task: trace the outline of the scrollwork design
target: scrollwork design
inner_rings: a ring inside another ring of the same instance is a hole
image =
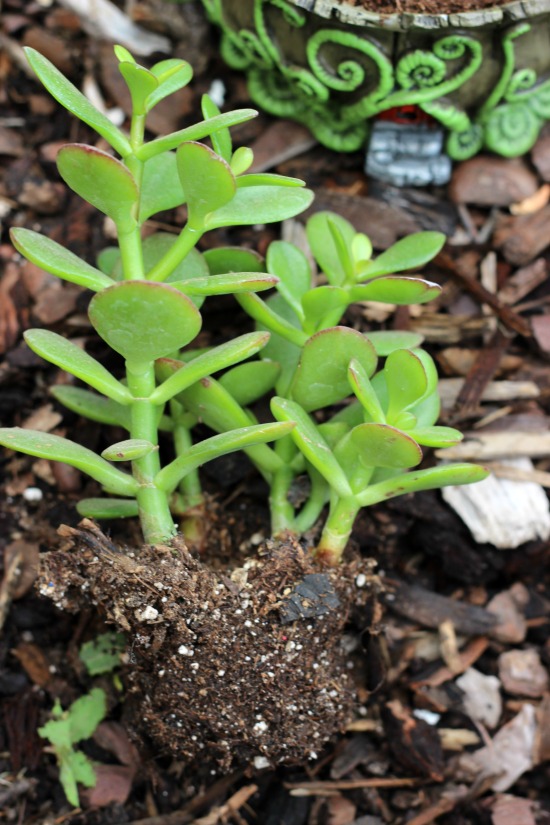
[[[473,156],[479,152],[483,146],[484,140],[484,133],[483,129],[479,124],[471,123],[468,128],[463,130],[451,131],[447,139],[446,148],[448,155],[455,161],[465,160]]]
[[[338,30],[320,29],[309,38],[306,47],[308,63],[316,77],[325,84],[328,88],[336,91],[349,92],[356,90],[365,81],[365,67],[356,59],[348,58],[340,61],[332,71],[325,66],[320,58],[322,48],[328,44],[341,46],[348,52],[352,50],[369,59],[374,65],[378,74],[378,82],[373,93],[378,96],[388,94],[393,87],[393,70],[391,62],[383,53],[378,46],[369,40],[350,33]]]
[[[489,116],[484,126],[485,146],[507,157],[514,157],[525,153],[531,148],[537,138],[540,127],[540,121],[528,101],[521,103],[505,103],[497,106]]]
[[[439,85],[447,75],[447,67],[445,61],[433,53],[420,50],[416,50],[406,54],[398,63],[395,73],[395,79],[402,88],[408,90],[430,88]]]
[[[535,140],[542,123],[550,118],[550,79],[540,80],[532,68],[516,68],[515,41],[532,28],[528,22],[515,23],[502,34],[502,69],[488,96],[475,114],[466,113],[453,94],[475,75],[481,65],[483,54],[482,44],[474,32],[445,35],[426,48],[410,50],[394,61],[376,41],[376,33],[370,28],[365,34],[322,25],[310,34],[305,46],[306,65],[290,61],[285,52],[285,36],[275,24],[277,13],[293,29],[304,28],[309,13],[296,6],[295,0],[249,0],[253,23],[237,31],[228,24],[224,14],[224,0],[202,0],[210,18],[223,28],[222,53],[229,65],[248,72],[250,93],[255,102],[273,114],[304,122],[322,143],[338,151],[352,151],[359,148],[368,130],[368,120],[385,109],[415,104],[440,122],[448,131],[447,152],[455,159],[466,159],[485,146],[503,155],[510,156],[527,151]],[[278,41],[273,39],[272,29],[278,29]]]

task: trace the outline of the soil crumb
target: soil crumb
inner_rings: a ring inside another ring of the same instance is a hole
[[[107,620],[127,634],[127,675],[129,721],[138,738],[151,740],[157,754],[169,753],[185,761],[199,758],[224,770],[251,763],[256,767],[314,759],[326,741],[349,721],[357,701],[353,662],[341,639],[352,612],[365,609],[369,600],[376,597],[378,579],[372,575],[372,562],[353,561],[334,569],[321,569],[295,539],[267,542],[258,555],[226,575],[214,572],[189,553],[181,539],[169,547],[145,548],[123,554],[89,521],[78,529],[64,528],[71,546],[46,555],[39,589],[62,609],[76,610],[94,603]]]

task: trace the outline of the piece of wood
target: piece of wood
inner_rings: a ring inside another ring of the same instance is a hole
[[[550,512],[548,499],[542,487],[536,483],[523,481],[515,481],[490,476],[477,484],[443,488],[442,493],[444,499],[462,519],[469,529],[477,542],[490,544],[501,549],[515,548],[526,542],[539,539],[546,540],[550,535]],[[532,462],[525,456],[502,462],[528,470],[532,469]]]
[[[489,381],[485,386],[478,401],[487,402],[503,402],[513,400],[538,398],[541,394],[538,386],[532,381],[500,380],[502,381]],[[464,379],[458,378],[448,378],[439,380],[438,387],[443,409],[451,409],[464,385]]]
[[[451,415],[451,421],[457,421],[470,416],[478,407],[485,388],[493,377],[510,342],[510,338],[501,329],[497,329],[488,345],[480,350],[476,359],[466,376],[463,384],[457,396]]]
[[[526,266],[519,269],[507,279],[504,285],[499,291],[498,295],[502,302],[509,305],[514,305],[545,281],[548,275],[548,266],[545,258],[538,258]]]
[[[548,239],[550,235],[550,204],[534,213],[524,215],[514,216],[500,215],[493,237],[493,244],[502,253],[506,260],[513,264],[521,266],[529,263],[541,253],[548,245]]]
[[[476,316],[468,315],[451,315],[424,311],[417,317],[410,317],[410,329],[422,335],[426,341],[447,345],[454,344],[463,344],[469,340],[477,339],[491,331],[492,319],[481,315]]]
[[[550,432],[531,432],[512,429],[506,431],[484,432],[477,431],[467,433],[464,441],[451,447],[436,451],[435,457],[451,461],[473,461],[496,460],[527,456],[531,458],[550,456]]]
[[[455,260],[449,254],[442,252],[435,259],[435,264],[442,269],[469,294],[481,304],[487,304],[494,312],[505,327],[510,330],[526,337],[531,337],[531,328],[529,322],[505,304],[495,295],[488,290],[477,280],[473,276],[470,263],[460,259]],[[522,261],[518,263],[525,263],[528,261]],[[531,260],[533,256],[527,260]]]
[[[484,634],[490,631],[495,623],[495,618],[484,608],[446,597],[418,585],[412,585],[393,578],[385,580],[387,591],[385,595],[385,601],[391,609],[403,616],[426,627],[437,628],[446,620],[451,620],[457,632],[470,636]]]

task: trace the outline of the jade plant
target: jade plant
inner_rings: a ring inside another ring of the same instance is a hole
[[[200,537],[203,495],[197,470],[203,463],[235,450],[244,450],[269,484],[273,532],[305,533],[317,522],[326,504],[329,512],[316,553],[330,564],[339,560],[361,507],[404,493],[483,479],[484,469],[467,463],[412,471],[422,460],[421,446],[447,446],[462,438],[458,431],[434,425],[439,412],[436,368],[417,335],[407,332],[361,333],[340,324],[349,304],[362,300],[407,304],[425,302],[438,295],[439,286],[406,273],[425,264],[440,250],[444,237],[427,231],[403,239],[374,259],[370,240],[337,215],[316,213],[306,227],[311,250],[327,283],[316,284],[306,256],[290,243],[272,242],[265,262],[251,250],[219,247],[200,253],[196,246],[205,232],[222,227],[278,221],[294,216],[309,206],[313,197],[300,180],[276,175],[248,173],[254,158],[250,148],[233,148],[229,128],[255,116],[249,109],[222,114],[209,97],[203,97],[201,123],[146,142],[146,115],[160,100],[190,82],[192,70],[184,60],[165,60],[148,69],[137,64],[125,48],[114,48],[133,103],[129,136],[112,124],[43,56],[27,48],[29,62],[43,84],[59,102],[98,133],[121,158],[88,145],[72,144],[60,149],[57,162],[60,175],[71,189],[113,220],[119,245],[105,250],[94,267],[50,239],[23,227],[12,230],[13,245],[27,258],[50,273],[95,291],[89,307],[90,321],[101,338],[124,359],[124,376],[120,379],[71,341],[44,329],[24,333],[30,349],[89,385],[94,391],[71,385],[55,387],[54,396],[70,409],[102,423],[123,428],[129,436],[97,454],[63,437],[15,428],[0,429],[0,444],[29,454],[74,465],[99,482],[110,496],[80,501],[80,514],[100,518],[139,516],[146,543],[168,542],[175,534],[177,517],[190,540]],[[221,294],[232,294],[256,323],[256,330],[214,347],[199,347],[195,340],[202,326],[201,305]],[[185,205],[187,218],[179,234],[146,234],[142,228],[154,213]],[[274,390],[271,407],[275,422],[257,423],[251,404]],[[302,475],[310,481],[304,501],[295,504],[294,487]],[[172,455],[162,465],[159,449],[159,432],[172,444]],[[216,433],[197,443],[194,429],[200,421]],[[266,302],[256,293],[275,289]],[[128,462],[131,471],[118,469],[117,462]],[[211,147],[197,141],[209,138]]]

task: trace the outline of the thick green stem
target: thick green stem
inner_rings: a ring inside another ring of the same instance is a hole
[[[154,545],[168,541],[175,535],[176,531],[166,494],[155,486],[154,479],[160,468],[158,449],[141,458],[132,462],[132,473],[139,485],[136,496],[138,504],[140,521],[146,543]],[[128,387],[136,399],[131,406],[131,419],[130,438],[144,439],[158,446],[158,433],[157,429],[158,409],[148,398],[155,387],[154,364],[131,365],[127,362],[126,366],[127,370]]]
[[[142,281],[145,277],[143,262],[142,245],[140,231],[137,226],[132,232],[124,234],[119,233],[118,240],[121,256],[123,275],[125,280],[137,279]]]
[[[319,517],[322,510],[326,503],[328,486],[326,481],[320,473],[313,468],[309,467],[309,473],[311,480],[311,491],[308,499],[295,519],[295,525],[296,529],[299,533],[303,533],[310,529],[315,523]]]
[[[294,509],[288,499],[288,495],[294,476],[292,470],[285,466],[274,473],[272,479],[269,498],[271,518],[271,526],[273,535],[277,535],[287,530],[292,530],[294,522]]]
[[[186,256],[196,245],[202,236],[203,230],[193,229],[186,225],[171,248],[157,264],[152,268],[148,274],[148,280],[155,281],[164,281],[174,270]]]
[[[314,554],[317,559],[332,566],[337,565],[340,561],[350,536],[360,506],[355,497],[350,498],[336,499],[331,502],[329,514],[318,545]]]
[[[278,440],[274,446],[274,452],[281,461],[281,465],[273,474],[270,484],[270,499],[271,526],[273,535],[277,535],[285,530],[294,530],[295,511],[289,500],[289,492],[295,473],[290,464],[296,453],[296,448],[290,436],[287,436]]]

